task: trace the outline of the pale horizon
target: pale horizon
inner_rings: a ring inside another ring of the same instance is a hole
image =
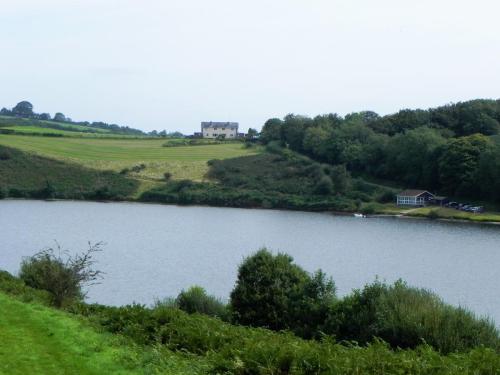
[[[195,1],[138,1],[126,0],[48,1],[23,0],[3,4],[0,16],[0,40],[2,44],[0,107],[12,107],[22,99],[32,102],[36,112],[62,112],[76,121],[102,121],[146,130],[180,131],[187,134],[200,130],[200,121],[236,121],[244,131],[249,127],[260,129],[266,119],[293,113],[311,116],[333,112],[343,115],[355,111],[371,110],[383,115],[405,108],[428,108],[471,99],[499,97],[500,25],[496,20],[500,5],[494,0],[480,0],[474,3],[445,0],[437,3],[427,0],[410,4],[391,0],[371,1],[319,1],[278,0],[270,3],[260,0],[249,3],[220,0],[211,2]]]

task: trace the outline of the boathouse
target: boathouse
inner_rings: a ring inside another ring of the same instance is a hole
[[[427,191],[423,190],[414,190],[408,189],[410,190],[405,190],[401,192],[397,195],[397,205],[404,206],[425,206],[434,199],[434,195]]]

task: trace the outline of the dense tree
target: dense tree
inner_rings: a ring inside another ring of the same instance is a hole
[[[307,117],[299,115],[290,114],[284,117],[284,124],[282,128],[282,134],[284,142],[293,150],[300,152],[304,151],[303,150],[303,141],[306,130],[311,124],[312,120]]]
[[[476,176],[476,179],[481,195],[485,199],[489,199],[500,203],[500,148],[498,145],[495,147],[489,147],[482,153],[479,160],[478,169]]]
[[[282,120],[275,118],[273,118],[266,121],[262,129],[261,136],[261,141],[265,144],[274,141],[281,141],[282,139],[281,129],[283,124]]]
[[[51,117],[49,113],[42,113],[38,115],[38,118],[41,120],[51,120]]]
[[[390,178],[397,179],[403,182],[408,186],[421,187],[428,189],[437,187],[435,179],[436,169],[436,165],[435,161],[438,156],[440,148],[445,144],[446,140],[436,130],[425,127],[421,127],[409,131],[403,134],[398,134],[391,139],[388,143],[386,151],[386,158],[387,158],[385,175]]]
[[[479,189],[476,178],[478,171],[479,161],[482,153],[487,151],[493,147],[492,142],[486,137],[479,134],[451,140],[445,147],[442,154],[439,159],[439,176],[443,189],[450,194],[462,195],[471,197],[477,194]]]
[[[12,116],[12,111],[7,109],[8,108],[3,107],[0,111],[0,115],[5,116]]]
[[[247,134],[246,133],[246,138],[251,140],[252,139],[256,138],[258,134],[258,131],[256,129],[250,128],[249,127]]]
[[[291,256],[284,254],[272,255],[267,249],[262,249],[245,260],[239,267],[237,282],[235,287],[231,294],[231,304],[234,322],[248,325],[266,327],[275,330],[289,329],[304,337],[310,337],[319,333],[319,329],[326,320],[329,309],[335,298],[335,288],[333,282],[320,271],[311,276],[300,267],[294,264]]]
[[[32,117],[34,114],[33,110],[33,106],[30,102],[26,101],[20,101],[12,110],[12,114],[16,116],[23,117]]]
[[[54,116],[53,120],[59,122],[63,122],[67,121],[66,117],[63,113],[59,112],[57,112]]]
[[[500,148],[500,143],[491,142],[488,138],[497,135],[500,130],[500,100],[475,100],[467,102],[458,103],[427,110],[402,110],[394,114],[381,117],[370,111],[351,113],[343,118],[333,113],[310,118],[291,114],[282,119],[269,119],[264,126],[261,138],[263,142],[277,141],[295,151],[305,154],[318,161],[335,165],[344,165],[348,172],[363,173],[373,176],[396,181],[409,187],[428,189],[454,195],[490,199],[494,199],[495,194],[490,193],[497,184],[497,174],[493,172],[496,166],[495,161]],[[327,186],[326,180],[321,184]]]

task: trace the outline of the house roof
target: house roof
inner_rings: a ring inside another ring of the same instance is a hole
[[[203,130],[203,128],[218,127],[223,127],[233,129],[237,129],[239,124],[236,122],[215,122],[209,121],[211,122],[201,122],[201,126]]]
[[[399,193],[398,196],[416,197],[422,195],[422,194],[427,193],[433,196],[433,194],[425,190],[418,190],[412,189],[408,189]]]

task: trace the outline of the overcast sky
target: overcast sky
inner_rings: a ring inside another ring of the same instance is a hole
[[[0,0],[0,106],[12,107],[20,100],[31,100],[37,112],[62,112],[76,120],[98,120],[150,130],[179,130],[189,134],[198,130],[200,121],[239,121],[244,131],[249,127],[260,128],[268,117],[282,117],[288,113],[311,115],[332,112],[341,114],[368,109],[382,114],[391,113],[403,108],[424,108],[475,98],[500,98],[500,0],[268,0]]]

